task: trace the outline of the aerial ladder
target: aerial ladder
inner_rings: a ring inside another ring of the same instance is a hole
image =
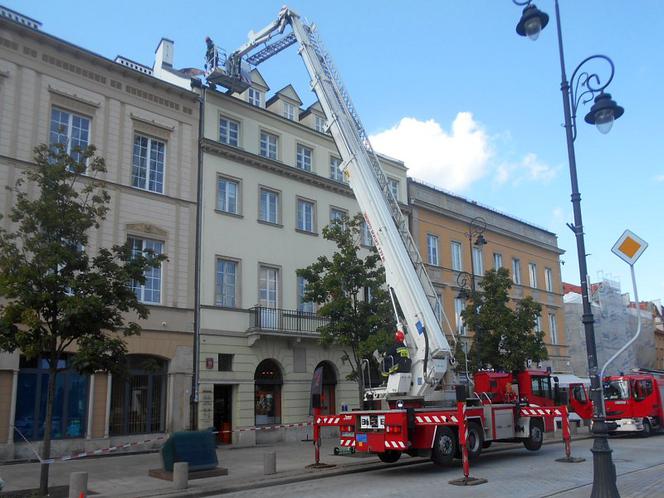
[[[475,457],[493,441],[521,441],[528,450],[536,451],[542,445],[545,419],[562,418],[566,452],[569,459],[569,434],[566,408],[554,406],[543,407],[529,402],[519,390],[520,383],[529,388],[532,375],[548,376],[547,372],[528,373],[519,384],[508,374],[486,371],[477,373],[485,386],[470,399],[454,399],[462,396],[452,391],[454,358],[442,326],[443,320],[453,334],[400,208],[390,189],[378,158],[340,77],[314,26],[306,23],[293,11],[284,6],[274,21],[257,33],[250,33],[248,42],[227,57],[214,52],[208,57],[206,77],[209,83],[222,85],[231,91],[241,93],[251,86],[250,69],[296,43],[311,78],[311,88],[316,94],[327,119],[326,125],[342,157],[342,164],[384,266],[390,294],[399,304],[401,316],[394,305],[399,327],[403,327],[412,362],[410,372],[398,371],[389,375],[387,385],[379,395],[386,398],[390,408],[383,410],[361,410],[314,418],[315,429],[322,426],[337,426],[340,430],[340,444],[361,451],[376,453],[383,462],[395,462],[402,453],[430,457],[437,464],[448,464],[464,449],[464,472],[467,478],[467,457]]]
[[[250,33],[248,42],[224,59],[215,56],[218,64],[209,64],[207,78],[209,82],[222,85],[238,93],[249,87],[248,68],[257,65],[296,43],[311,79],[311,87],[317,96],[327,118],[327,127],[335,142],[342,158],[342,167],[354,193],[385,269],[386,279],[393,301],[395,296],[402,311],[406,345],[409,349],[411,362],[410,372],[397,372],[389,375],[384,395],[420,398],[430,401],[443,398],[454,374],[450,367],[454,362],[452,351],[441,324],[444,311],[426,271],[421,257],[408,228],[407,221],[388,185],[387,179],[356,110],[328,53],[325,49],[314,26],[306,23],[293,11],[284,7],[273,22],[257,33]],[[293,30],[285,33],[288,26]]]

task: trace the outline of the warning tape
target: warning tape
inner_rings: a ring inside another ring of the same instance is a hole
[[[112,452],[150,443],[161,440],[168,439],[168,435],[164,435],[153,438],[130,442],[120,445],[115,445],[110,447],[89,451],[77,453],[57,458],[46,459],[42,459],[33,448],[33,452],[41,464],[49,464],[74,460],[91,456],[96,456],[108,454]],[[285,428],[302,427],[311,426],[313,422],[302,422],[304,423],[284,424],[269,426],[248,427],[232,430],[212,431],[213,434],[270,430]],[[31,443],[16,429],[24,440],[32,447]]]

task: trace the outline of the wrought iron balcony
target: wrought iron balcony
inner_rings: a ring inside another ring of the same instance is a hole
[[[328,319],[320,316],[313,312],[256,306],[249,309],[250,313],[250,325],[248,331],[250,334],[283,335],[305,337],[318,336],[318,328],[328,323]]]

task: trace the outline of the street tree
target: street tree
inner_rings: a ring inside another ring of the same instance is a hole
[[[537,362],[547,359],[548,355],[543,339],[544,333],[536,330],[537,317],[541,315],[541,305],[528,296],[517,301],[510,307],[509,291],[513,284],[507,268],[487,271],[479,284],[479,289],[471,294],[466,307],[461,314],[466,327],[475,332],[467,357],[471,371],[489,367],[497,370],[509,372],[518,371],[526,367],[528,359]],[[464,354],[456,358],[465,358]],[[479,366],[478,363],[478,346],[479,348]]]
[[[393,340],[395,325],[391,302],[385,283],[385,272],[375,247],[368,251],[362,249],[360,236],[363,226],[363,216],[359,214],[352,218],[346,217],[332,222],[323,229],[324,238],[335,243],[337,248],[331,257],[321,256],[308,267],[297,271],[297,275],[306,279],[305,300],[319,305],[318,314],[330,320],[319,328],[320,342],[324,345],[339,345],[343,352],[342,361],[347,362],[352,370],[347,379],[357,381],[360,407],[363,403],[365,388],[361,371],[364,360],[374,361],[372,355],[375,350],[384,352]]]
[[[144,272],[161,264],[166,256],[147,252],[137,254],[128,244],[98,249],[92,255],[88,248],[89,235],[98,228],[108,212],[110,196],[97,180],[97,176],[106,171],[104,159],[97,155],[94,146],[68,151],[62,144],[53,146],[41,145],[35,148],[35,164],[28,167],[14,187],[7,187],[13,194],[15,202],[8,216],[10,223],[8,229],[0,229],[0,334],[0,350],[10,352],[18,350],[29,359],[41,356],[46,360],[49,372],[43,434],[42,459],[50,459],[56,379],[62,368],[62,360],[69,354],[71,367],[84,374],[102,370],[120,375],[124,370],[126,347],[123,337],[138,334],[141,328],[136,320],[147,318],[149,309],[139,302],[132,287],[145,283]],[[46,496],[48,488],[48,464],[41,464],[40,493]]]

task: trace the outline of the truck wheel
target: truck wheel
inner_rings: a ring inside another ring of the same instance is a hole
[[[643,424],[643,431],[641,432],[641,436],[645,438],[651,436],[652,434],[652,428],[650,423],[648,419],[644,417]]]
[[[389,450],[382,453],[378,453],[378,456],[381,461],[385,463],[393,463],[399,460],[400,456],[401,456],[401,452],[393,450]]]
[[[481,453],[484,443],[484,439],[483,430],[480,424],[471,420],[468,424],[468,437],[466,443],[467,443],[468,455],[469,459],[474,459],[478,457]]]
[[[529,437],[523,441],[525,448],[531,451],[538,451],[541,447],[543,442],[544,430],[543,424],[541,419],[531,419]]]
[[[457,436],[451,428],[446,426],[442,426],[437,428],[431,455],[431,459],[436,465],[443,466],[449,465],[453,460],[458,448]]]

